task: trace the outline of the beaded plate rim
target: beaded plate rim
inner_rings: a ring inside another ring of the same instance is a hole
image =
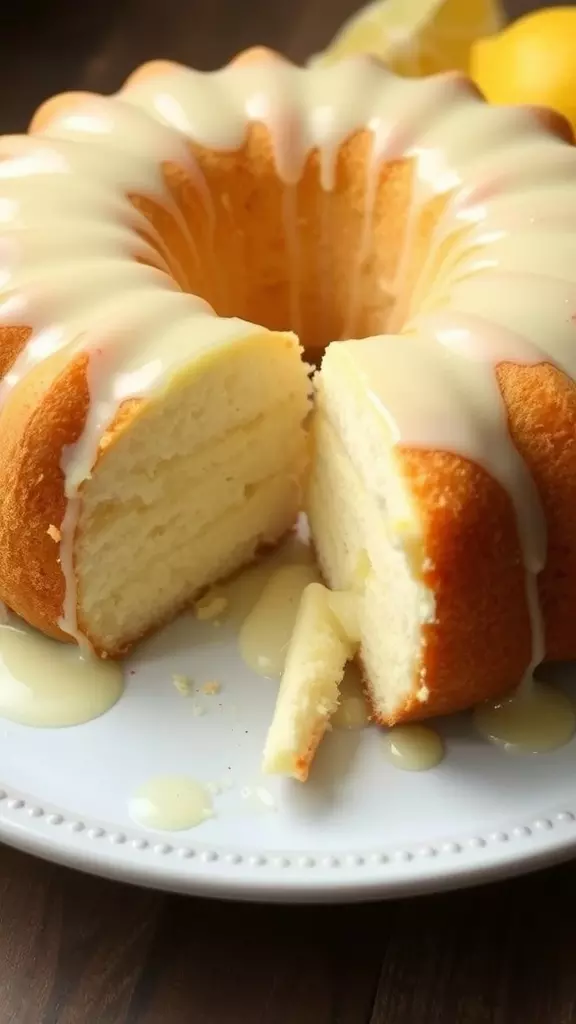
[[[519,874],[565,860],[576,853],[576,804],[572,810],[561,805],[525,822],[512,822],[507,828],[447,837],[433,843],[425,842],[400,848],[393,846],[367,850],[350,849],[346,854],[315,853],[311,850],[284,851],[242,851],[197,843],[165,842],[158,834],[135,828],[119,830],[104,822],[87,820],[58,807],[38,804],[30,795],[4,786],[0,791],[0,840],[27,853],[90,873],[143,886],[196,895],[273,902],[332,902],[394,897],[450,889]]]

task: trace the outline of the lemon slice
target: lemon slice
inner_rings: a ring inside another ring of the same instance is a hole
[[[468,71],[471,46],[478,39],[498,32],[506,21],[498,0],[378,0],[369,4],[346,22],[327,49],[314,60],[319,64],[332,64],[345,57],[360,53],[369,53],[378,57],[399,74],[412,77],[421,76],[452,69]]]

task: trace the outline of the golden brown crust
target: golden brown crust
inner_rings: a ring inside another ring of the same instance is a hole
[[[20,353],[25,347],[32,333],[31,328],[24,326],[4,326],[0,328],[0,379],[2,379],[8,372]]]
[[[84,352],[68,365],[60,354],[41,363],[27,376],[25,386],[20,387],[9,397],[0,413],[0,565],[0,600],[29,623],[52,637],[68,642],[73,638],[59,628],[58,623],[63,613],[65,582],[60,563],[60,548],[53,537],[60,534],[67,503],[64,493],[64,476],[61,464],[64,450],[81,436],[89,406],[89,391],[86,373],[89,356]],[[144,402],[132,399],[123,403],[110,427],[101,439],[98,459],[112,441],[127,429],[144,407]],[[79,616],[78,624],[98,654],[105,655],[96,638],[92,637]],[[107,654],[117,656],[125,652],[118,649]]]
[[[534,367],[504,366],[498,372],[500,385],[508,408],[510,428],[515,444],[531,471],[542,502],[548,533],[547,562],[539,580],[539,591],[544,622],[546,657],[550,660],[576,658],[576,633],[574,626],[576,607],[576,447],[576,384],[560,371],[550,366],[542,365]]]
[[[30,373],[24,387],[19,387],[6,403],[0,416],[2,443],[0,447],[0,598],[12,609],[33,625],[52,636],[69,640],[59,629],[57,623],[62,613],[64,582],[59,563],[59,548],[48,534],[50,526],[61,529],[66,503],[63,490],[64,480],[61,464],[62,449],[77,440],[82,430],[89,401],[86,373],[87,356],[82,356],[58,373],[58,360],[48,360]]]
[[[421,518],[425,558],[423,580],[435,597],[435,623],[423,626],[421,667],[406,705],[387,724],[453,712],[502,694],[518,683],[529,664],[531,653],[531,631],[526,599],[526,583],[512,504],[504,489],[478,466],[452,453],[405,450],[402,455],[403,469]],[[417,698],[422,686],[429,692],[425,702]]]
[[[328,719],[319,722],[316,727],[310,739],[309,745],[305,753],[296,757],[295,768],[293,777],[302,782],[306,782],[309,774],[310,768],[314,758],[317,749],[329,726]]]

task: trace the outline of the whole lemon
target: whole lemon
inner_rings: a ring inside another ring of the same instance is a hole
[[[564,115],[576,130],[576,7],[556,7],[537,11],[520,19],[498,34],[477,41],[471,50],[470,72],[471,76],[490,102],[510,104],[531,104],[550,107]]]

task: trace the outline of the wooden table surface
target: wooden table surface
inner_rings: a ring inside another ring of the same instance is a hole
[[[572,1024],[576,1019],[576,866],[568,865],[516,881],[449,895],[356,907],[282,908],[224,904],[164,895],[91,878],[0,847],[0,1024],[369,1024]],[[323,46],[356,4],[354,0],[104,0],[86,5],[72,0],[3,2],[0,17],[0,131],[22,131],[36,105],[48,94],[65,89],[113,90],[137,63],[160,55],[207,68],[223,63],[240,48],[257,43],[272,45],[299,61]],[[518,0],[508,7],[515,14],[534,5]]]

